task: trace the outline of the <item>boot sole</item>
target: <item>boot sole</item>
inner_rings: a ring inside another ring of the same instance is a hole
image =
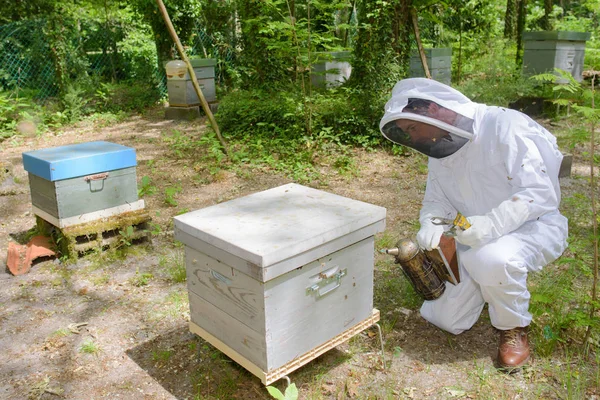
[[[497,364],[497,369],[502,372],[509,374],[517,373],[524,369],[528,367],[531,359],[531,356],[530,356],[518,365],[511,366],[499,364]]]

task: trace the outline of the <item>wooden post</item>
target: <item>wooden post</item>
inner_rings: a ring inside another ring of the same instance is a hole
[[[194,70],[176,33],[164,4],[161,0],[156,0],[158,6],[171,36],[177,47],[180,56],[185,63],[186,63],[188,72],[192,81],[193,86],[197,95],[200,100],[202,107],[208,118],[223,148],[225,153],[231,160],[232,158],[228,148],[220,132],[218,125],[210,108],[198,84]]]
[[[427,62],[422,44],[420,38],[416,11],[413,6],[411,9],[411,14],[415,37],[417,44],[421,60],[425,73],[426,77],[430,79],[432,78],[428,67]]]

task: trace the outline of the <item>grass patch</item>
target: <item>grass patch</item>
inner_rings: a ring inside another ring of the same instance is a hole
[[[186,271],[184,250],[180,248],[172,251],[164,255],[161,255],[159,259],[159,267],[166,277],[169,282],[178,283],[182,283],[186,281]]]
[[[139,268],[136,268],[136,272],[134,276],[129,279],[129,283],[134,286],[136,287],[140,287],[148,285],[150,281],[154,278],[154,275],[150,273],[146,272],[144,273],[140,273]]]
[[[171,358],[173,354],[174,354],[172,350],[158,350],[152,352],[152,357],[153,361],[161,363],[167,363]]]
[[[96,286],[102,286],[107,284],[110,280],[110,274],[106,273],[102,273],[91,277],[90,278],[90,282]]]
[[[65,328],[60,328],[51,334],[52,337],[65,337],[71,335],[72,333],[69,329]]]
[[[91,354],[97,354],[101,351],[100,347],[94,340],[90,339],[85,339],[81,344],[79,348],[80,353]]]
[[[161,320],[167,318],[180,318],[189,313],[189,305],[187,292],[184,290],[177,290],[172,292],[164,298],[162,302],[155,304],[149,315],[149,320],[154,321]]]

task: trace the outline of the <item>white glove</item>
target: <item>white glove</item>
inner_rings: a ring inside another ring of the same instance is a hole
[[[493,231],[493,224],[490,218],[486,216],[475,216],[469,217],[467,219],[471,225],[468,229],[464,230],[456,227],[456,234],[455,239],[460,243],[472,247],[478,247],[488,242],[494,238]]]
[[[460,243],[472,247],[478,247],[515,230],[528,220],[529,216],[529,210],[526,201],[515,198],[505,201],[484,216],[473,216],[466,218],[472,226],[466,230],[456,229],[456,240]]]
[[[421,226],[420,230],[417,234],[417,242],[422,249],[431,250],[438,247],[440,242],[441,237],[445,229],[445,225],[435,225],[429,221],[425,221]]]

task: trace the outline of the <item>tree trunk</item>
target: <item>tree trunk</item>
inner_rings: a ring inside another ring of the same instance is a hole
[[[552,29],[552,25],[550,19],[550,15],[553,9],[553,0],[544,0],[544,16],[542,20],[542,28],[547,31],[553,30]]]
[[[505,18],[504,37],[508,39],[515,39],[516,37],[517,16],[518,12],[517,6],[518,0],[507,0],[506,10],[505,14]]]
[[[523,52],[523,43],[522,38],[524,30],[526,18],[526,6],[527,0],[518,0],[519,2],[518,6],[517,29],[517,42],[516,63],[519,68],[522,64]]]

